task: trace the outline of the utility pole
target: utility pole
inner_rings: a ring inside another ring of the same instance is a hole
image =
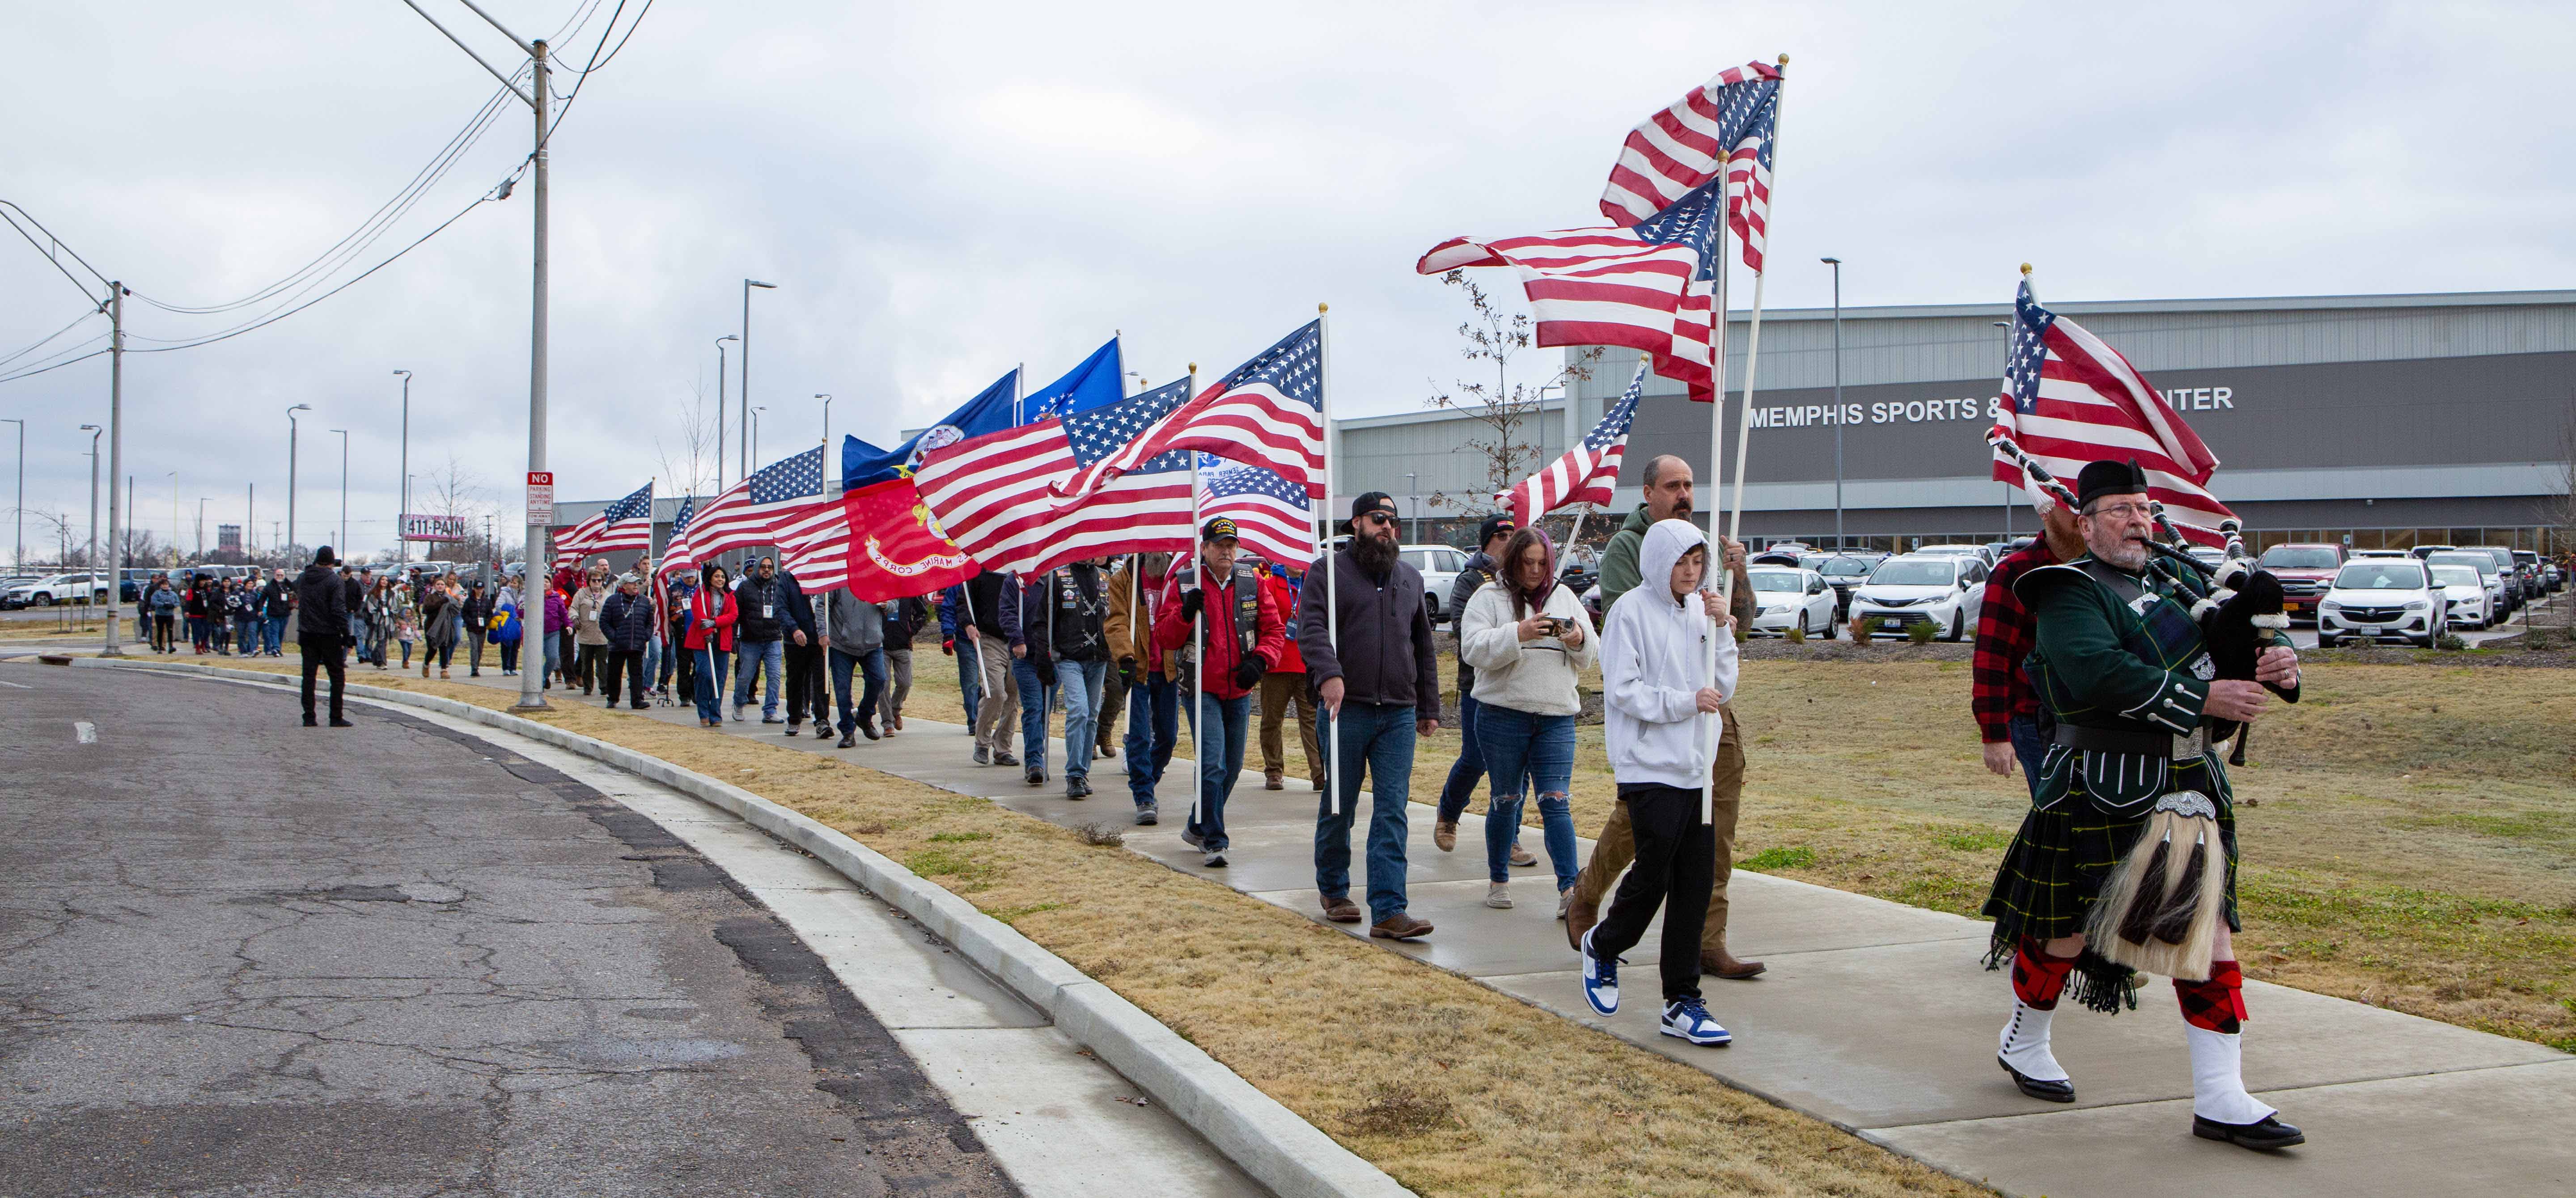
[[[750,356],[748,330],[749,308],[749,291],[754,288],[775,289],[775,284],[745,278],[743,282],[742,303],[742,326],[740,334],[740,345],[743,352],[743,362],[740,369],[743,383],[740,400],[743,410],[743,462],[738,476],[747,479],[752,471],[749,463],[753,456],[749,432],[751,398],[748,373]]]
[[[205,559],[206,552],[204,544],[204,506],[207,501],[207,497],[201,497],[199,510],[195,519],[194,533],[197,544],[197,551],[201,561]]]
[[[406,369],[398,369],[391,372],[403,379],[401,414],[401,447],[398,467],[399,471],[397,537],[398,565],[407,564],[408,542],[402,536],[406,530],[403,526],[409,513],[408,430],[408,392],[413,372]]]
[[[297,442],[298,432],[295,411],[310,410],[310,404],[298,404],[287,409],[290,425],[290,471],[288,491],[288,512],[285,527],[285,542],[280,548],[289,554],[288,565],[294,565],[292,558],[296,518],[297,480]]]
[[[111,281],[107,307],[111,315],[111,400],[108,485],[109,510],[108,533],[112,547],[118,544],[121,517],[130,518],[132,506],[130,477],[127,501],[120,510],[113,484],[114,476],[121,471],[121,375],[123,344],[121,319],[124,290],[120,282]],[[102,657],[122,657],[120,620],[111,618],[105,621],[106,629]],[[116,555],[123,565],[130,565],[130,551],[122,550]],[[121,585],[113,594],[121,600]]]
[[[348,445],[348,431],[344,429],[332,429],[331,431],[339,434],[343,441],[340,506],[340,521],[338,551],[345,556],[350,550],[348,540],[347,517]]]
[[[24,509],[24,420],[19,418],[0,418],[18,426],[16,521],[16,543],[13,559],[13,573],[24,573],[23,519]]]

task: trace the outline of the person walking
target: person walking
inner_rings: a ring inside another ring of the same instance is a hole
[[[1728,614],[1712,615],[1699,593],[1708,558],[1705,535],[1685,519],[1652,523],[1641,539],[1635,569],[1646,581],[1626,591],[1609,609],[1603,631],[1602,669],[1607,753],[1633,830],[1633,861],[1604,918],[1580,939],[1582,996],[1595,1013],[1608,1017],[1619,1008],[1618,955],[1639,943],[1659,907],[1664,919],[1659,961],[1663,997],[1661,1033],[1704,1047],[1731,1043],[1732,1035],[1708,1014],[1698,984],[1701,929],[1722,845],[1699,809],[1711,766],[1709,717],[1718,716],[1735,686],[1737,655]],[[1485,712],[1489,750],[1498,743],[1500,701]],[[1716,648],[1714,677],[1707,664],[1712,636]],[[1517,558],[1506,554],[1506,574],[1516,575]],[[1507,783],[1497,774],[1497,802]]]
[[[1051,644],[1045,633],[1049,599],[1047,575],[1024,577],[1014,574],[1001,595],[1002,619],[1017,706],[1024,782],[1032,787],[1045,784],[1046,744],[1050,712],[1057,697]]]
[[[1125,680],[1128,699],[1128,727],[1124,744],[1128,782],[1135,809],[1134,822],[1142,827],[1158,824],[1157,788],[1176,747],[1179,714],[1178,691],[1155,637],[1156,616],[1170,580],[1171,555],[1160,552],[1135,553],[1108,581],[1110,611],[1103,631],[1118,674]]]
[[[1260,685],[1260,738],[1266,791],[1284,790],[1284,721],[1293,714],[1311,783],[1320,794],[1325,780],[1324,756],[1315,736],[1304,664],[1297,645],[1299,581],[1305,568],[1301,563],[1292,574],[1287,563],[1271,563],[1259,576],[1260,583],[1270,594],[1273,602],[1286,616],[1281,657],[1263,678]]]
[[[1702,921],[1701,970],[1727,980],[1746,980],[1764,972],[1763,962],[1735,959],[1727,949],[1728,891],[1745,768],[1740,725],[1728,702],[1720,705],[1723,728],[1711,769],[1713,833],[1717,847],[1707,913]],[[1689,464],[1671,455],[1657,455],[1646,462],[1641,475],[1645,499],[1610,540],[1603,555],[1600,584],[1604,611],[1641,582],[1640,550],[1652,525],[1668,519],[1691,520],[1694,480]],[[1569,900],[1566,931],[1571,946],[1597,921],[1599,906],[1635,855],[1630,815],[1625,802],[1615,802]],[[1735,628],[1750,624],[1754,600],[1742,545],[1720,537],[1724,567],[1733,574],[1730,598],[1722,602],[1713,588],[1702,591],[1712,620],[1723,614]]]
[[[436,603],[435,610],[424,610],[424,643],[423,676],[426,677],[431,658],[436,658],[440,679],[448,679],[455,650],[463,638],[464,614],[464,596],[456,578],[451,574],[440,579],[430,587]]]
[[[1474,593],[1460,613],[1457,634],[1461,665],[1475,667],[1473,698],[1478,704],[1482,762],[1491,778],[1491,800],[1484,826],[1490,879],[1486,906],[1505,910],[1512,905],[1508,892],[1510,854],[1528,796],[1535,790],[1545,844],[1555,875],[1558,917],[1564,916],[1581,863],[1569,804],[1581,675],[1597,660],[1589,618],[1573,590],[1560,584],[1554,543],[1541,528],[1516,529],[1499,558],[1498,577]]]
[[[263,592],[262,613],[264,624],[263,650],[269,657],[281,657],[285,628],[296,606],[295,593],[283,568],[275,568]]]
[[[345,651],[349,633],[345,585],[335,569],[336,559],[330,546],[320,546],[313,561],[296,580],[298,639],[302,668],[301,698],[304,727],[317,726],[315,685],[317,670],[328,672],[330,727],[353,727],[344,717]]]
[[[234,638],[240,656],[247,657],[257,655],[261,650],[260,628],[263,622],[260,613],[262,594],[261,589],[253,585],[256,579],[245,579],[231,596],[231,607],[235,628]]]
[[[691,624],[690,610],[697,590],[697,580],[685,574],[674,574],[666,579],[664,591],[665,610],[665,642],[669,649],[661,672],[664,693],[695,701],[695,656],[687,647],[686,636]]]
[[[502,677],[516,676],[519,668],[519,653],[525,634],[525,625],[521,596],[514,581],[505,580],[496,594],[490,638],[497,647]]]
[[[550,689],[559,679],[570,689],[571,677],[565,654],[572,624],[568,594],[549,583],[543,590],[543,614],[544,682],[541,689]]]
[[[980,680],[967,682],[968,693],[980,696],[972,718],[976,740],[974,758],[977,764],[1016,766],[1020,760],[1010,752],[1010,723],[1020,710],[1019,690],[1002,614],[1017,594],[1017,581],[1008,575],[987,572],[965,582],[959,589],[961,639],[974,650]]]
[[[720,564],[708,563],[701,567],[700,582],[692,594],[689,621],[681,643],[691,652],[697,713],[702,727],[720,727],[726,668],[735,647],[734,634],[739,612],[727,572]]]
[[[1463,639],[1457,663],[1458,721],[1461,734],[1460,752],[1449,770],[1437,803],[1433,842],[1442,852],[1454,851],[1458,823],[1486,772],[1478,731],[1479,701],[1472,695],[1477,673],[1463,651]],[[1477,552],[1470,555],[1452,585],[1447,608],[1454,620],[1463,614],[1475,595],[1496,577],[1505,545],[1518,529],[1514,518],[1499,512],[1486,518],[1480,526]],[[1513,864],[1532,864],[1534,860],[1515,860]],[[1514,841],[1515,857],[1524,856]]]
[[[878,726],[882,734],[890,736],[903,730],[902,707],[909,695],[912,683],[913,645],[920,632],[932,619],[929,603],[925,596],[903,597],[881,605],[884,618],[884,650],[887,684],[880,699]]]
[[[577,656],[574,667],[585,696],[593,694],[595,685],[600,682],[608,647],[608,640],[598,621],[611,592],[609,577],[604,566],[595,567],[588,580],[570,602]]]
[[[208,579],[203,573],[192,576],[182,596],[181,610],[186,622],[186,629],[195,654],[204,656],[208,651],[207,613],[208,609]]]
[[[765,674],[765,686],[761,693],[763,725],[784,723],[779,714],[783,666],[784,637],[789,629],[773,558],[762,556],[734,590],[739,619],[736,627],[737,661],[733,703],[733,720],[741,722],[751,698],[750,691],[755,671]]]
[[[184,601],[177,587],[164,575],[155,580],[154,589],[149,598],[152,617],[152,644],[157,651],[167,654],[174,654],[177,621]]]
[[[886,636],[884,610],[843,588],[826,594],[822,644],[837,705],[839,737],[836,748],[854,747],[856,733],[863,732],[871,741],[881,738],[877,723],[878,705],[882,702],[886,671],[883,649]],[[827,720],[819,705],[816,710],[816,737],[823,736]],[[853,694],[854,673],[862,690]]]
[[[831,725],[829,679],[823,641],[824,629],[813,602],[791,570],[777,570],[776,591],[783,615],[781,652],[784,669],[785,736],[797,736],[809,711],[815,738],[823,738]]]
[[[1049,684],[1041,688],[1050,700],[1031,715],[1026,702],[1029,678],[1022,677],[1023,729],[1028,774],[1033,784],[1044,784],[1048,709],[1058,697],[1064,710],[1065,796],[1078,801],[1093,793],[1087,776],[1098,745],[1097,714],[1108,666],[1106,578],[1095,560],[1080,560],[1043,574],[1029,586],[1020,639],[1028,645],[1027,663],[1036,668],[1042,655],[1046,663],[1038,677]]]
[[[656,619],[651,600],[642,593],[642,580],[631,572],[618,578],[617,588],[601,609],[600,626],[608,642],[600,688],[605,698],[604,708],[613,710],[617,705],[621,678],[625,683],[631,709],[642,710],[647,706],[643,695],[648,681],[643,659]]]
[[[364,609],[366,596],[372,582],[372,572],[352,569],[344,564],[340,571],[344,586],[348,620],[348,643],[362,658],[366,633]]]
[[[1169,669],[1177,669],[1190,696],[1189,710],[1199,773],[1196,801],[1182,832],[1183,842],[1202,851],[1205,867],[1225,867],[1230,843],[1223,814],[1240,770],[1252,721],[1250,703],[1262,676],[1284,651],[1285,618],[1260,585],[1249,563],[1238,563],[1239,533],[1232,519],[1217,516],[1201,526],[1197,570],[1174,570],[1165,584],[1160,610],[1170,615],[1156,622],[1152,633]],[[1192,634],[1202,619],[1207,625],[1203,639]]]
[[[481,661],[494,609],[492,598],[486,591],[482,581],[478,579],[466,583],[466,591],[461,604],[462,628],[469,666],[469,677],[479,677]]]
[[[1363,774],[1373,783],[1367,848],[1368,916],[1373,937],[1403,940],[1428,935],[1434,925],[1408,913],[1405,879],[1409,782],[1417,740],[1438,728],[1440,707],[1436,654],[1421,574],[1399,557],[1397,507],[1385,492],[1367,492],[1353,502],[1349,546],[1325,560],[1331,577],[1309,579],[1300,596],[1300,648],[1322,712],[1319,738],[1330,747],[1339,724],[1338,753],[1328,747],[1327,792],[1319,795],[1314,857],[1318,891],[1329,920],[1356,923],[1361,915],[1349,898],[1349,840]]]
[[[1092,756],[1108,760],[1116,755],[1117,727],[1124,711],[1127,681],[1116,667],[1115,654],[1110,654],[1105,660],[1102,681],[1093,698],[1095,742]],[[1115,574],[1122,561],[1119,557],[1104,557],[1098,563],[1105,589],[1109,577]],[[1103,613],[1104,646],[1106,642],[1106,611]]]

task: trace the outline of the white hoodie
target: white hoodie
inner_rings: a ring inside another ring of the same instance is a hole
[[[1639,552],[1640,585],[1622,595],[1610,608],[1603,628],[1601,653],[1607,750],[1616,782],[1697,788],[1708,779],[1719,732],[1717,717],[1696,711],[1696,691],[1710,684],[1730,700],[1737,681],[1737,651],[1731,635],[1717,637],[1716,678],[1710,682],[1704,662],[1709,638],[1716,627],[1697,596],[1676,602],[1669,584],[1673,566],[1690,548],[1707,544],[1704,535],[1687,520],[1667,519],[1649,526]]]

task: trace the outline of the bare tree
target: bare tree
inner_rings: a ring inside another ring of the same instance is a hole
[[[483,518],[490,508],[489,491],[480,475],[464,468],[454,453],[450,452],[443,463],[428,475],[428,511],[432,514],[453,518],[462,524],[463,539],[444,543],[436,555],[442,560],[469,562],[494,562],[492,538],[486,535]]]
[[[1454,493],[1435,490],[1428,502],[1436,508],[1470,511],[1490,508],[1493,495],[1517,484],[1541,466],[1540,423],[1545,389],[1585,379],[1604,351],[1594,346],[1577,354],[1539,383],[1512,379],[1512,358],[1534,345],[1533,324],[1528,314],[1507,312],[1460,270],[1443,275],[1443,283],[1463,289],[1471,309],[1470,317],[1459,326],[1462,359],[1489,364],[1496,374],[1492,382],[1458,380],[1450,389],[1437,385],[1425,406],[1460,413],[1483,427],[1462,444],[1481,457],[1486,467],[1486,485],[1479,491]]]
[[[2553,492],[2542,496],[2536,505],[2536,516],[2555,543],[2537,546],[2545,553],[2563,549],[2576,537],[2576,396],[2571,396],[2569,405],[2564,406],[2551,467]]]

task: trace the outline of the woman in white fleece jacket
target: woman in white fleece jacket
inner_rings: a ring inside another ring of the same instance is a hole
[[[1460,659],[1478,672],[1472,692],[1479,706],[1476,735],[1492,783],[1486,828],[1489,871],[1488,907],[1508,908],[1508,857],[1530,788],[1537,790],[1545,845],[1554,870],[1560,919],[1581,864],[1568,802],[1582,672],[1594,662],[1597,648],[1588,617],[1574,591],[1560,584],[1554,547],[1544,531],[1534,527],[1516,530],[1501,556],[1494,581],[1476,591],[1458,620]]]
[[[1607,749],[1621,801],[1626,803],[1636,843],[1636,858],[1603,918],[1583,939],[1585,997],[1594,1010],[1606,1015],[1617,1007],[1616,958],[1639,941],[1660,905],[1665,915],[1660,967],[1664,1003],[1663,1032],[1698,1045],[1726,1044],[1732,1037],[1707,1014],[1698,989],[1700,941],[1714,870],[1715,838],[1699,807],[1720,730],[1717,712],[1736,684],[1737,650],[1725,624],[1711,618],[1698,590],[1708,559],[1705,536],[1686,520],[1667,519],[1648,528],[1639,552],[1640,583],[1611,606],[1601,637]],[[1711,637],[1717,646],[1714,678],[1706,662]]]

